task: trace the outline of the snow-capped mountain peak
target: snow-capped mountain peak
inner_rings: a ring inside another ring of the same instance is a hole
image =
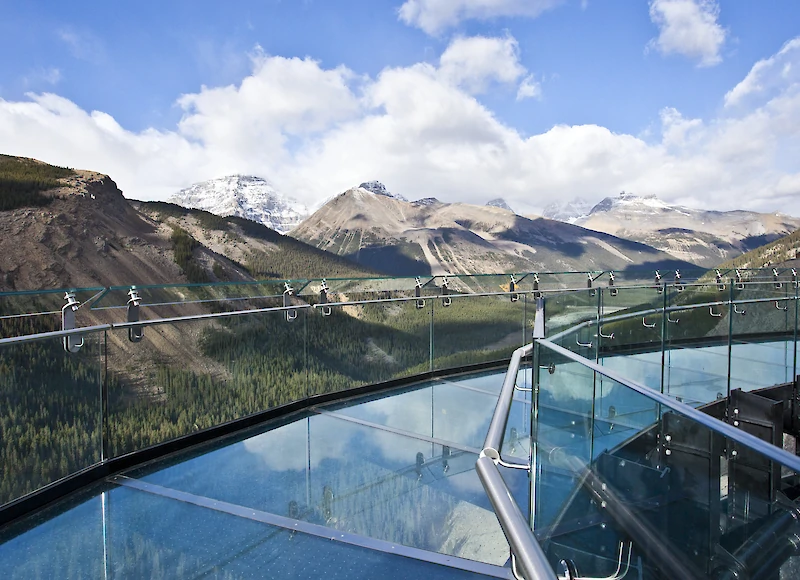
[[[296,200],[277,191],[268,180],[256,176],[232,175],[194,184],[170,197],[167,201],[189,208],[204,210],[222,216],[237,216],[258,222],[280,233],[287,233],[309,215],[308,208]]]
[[[675,209],[677,206],[672,206],[659,199],[653,194],[642,196],[623,191],[616,197],[607,197],[594,206],[589,213],[593,214],[598,212],[607,211],[618,208],[622,208],[628,210],[635,210],[640,209],[644,211],[664,209]]]
[[[514,211],[503,198],[496,198],[486,202],[486,206],[499,208],[514,212]]]
[[[364,189],[372,193],[377,195],[381,195],[400,200],[401,201],[408,201],[406,198],[399,194],[394,194],[389,192],[386,188],[384,184],[378,181],[370,181],[359,184],[359,188]]]
[[[587,216],[591,212],[593,207],[590,202],[582,198],[577,198],[566,202],[554,202],[545,207],[542,216],[551,219],[574,224],[578,220]]]

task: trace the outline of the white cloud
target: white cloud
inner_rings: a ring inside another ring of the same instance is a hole
[[[63,76],[60,69],[53,67],[44,68],[40,67],[29,72],[22,80],[24,86],[29,87],[42,84],[57,85],[62,80]]]
[[[516,97],[518,101],[528,98],[536,98],[540,97],[542,92],[541,85],[537,80],[536,82],[534,75],[530,74],[520,84]]]
[[[457,25],[462,21],[470,19],[486,20],[499,17],[535,17],[547,10],[560,4],[564,0],[406,0],[398,11],[399,18],[408,25],[415,26],[432,35],[438,34],[446,29]]]
[[[674,108],[669,107],[664,109],[660,112],[660,116],[662,123],[662,143],[667,147],[679,147],[687,145],[687,137],[689,137],[693,129],[697,129],[703,126],[702,119],[685,119],[679,111]]]
[[[730,106],[738,104],[748,97],[758,95],[763,95],[771,89],[779,89],[788,83],[800,82],[800,68],[797,61],[800,60],[800,36],[785,43],[778,53],[766,59],[762,59],[754,64],[747,76],[725,95],[725,105]]]
[[[519,49],[517,41],[513,37],[497,38],[476,36],[474,37],[458,37],[452,41],[440,58],[439,74],[441,78],[463,88],[469,93],[478,94],[485,92],[491,81],[502,83],[516,83],[527,71],[519,61]]]
[[[57,31],[57,35],[60,40],[66,44],[70,52],[74,58],[96,64],[106,60],[106,55],[105,48],[102,42],[97,36],[90,32],[83,30],[79,31],[70,27],[66,27]]]
[[[796,49],[759,72],[759,86],[770,87],[753,107],[745,100],[714,118],[692,120],[671,107],[661,111],[661,129],[646,139],[594,125],[558,125],[541,134],[523,136],[476,99],[473,92],[489,83],[513,84],[524,94],[533,81],[518,64],[514,39],[503,38],[489,44],[507,59],[498,72],[460,58],[472,44],[459,38],[445,52],[438,66],[426,63],[385,69],[375,78],[361,78],[345,67],[325,68],[313,60],[256,55],[249,75],[237,85],[205,88],[177,99],[186,114],[172,131],[128,131],[106,113],[85,111],[71,101],[52,94],[31,94],[20,102],[0,100],[0,152],[36,157],[56,164],[97,170],[111,175],[130,198],[161,199],[193,182],[236,172],[262,175],[310,205],[367,179],[381,179],[389,188],[412,199],[434,196],[444,201],[484,202],[500,195],[520,211],[534,211],[555,198],[581,196],[592,200],[624,190],[716,209],[746,208],[800,214],[800,196],[795,194],[800,154],[800,86],[790,74],[798,68]]]
[[[726,37],[726,31],[718,24],[719,6],[715,0],[650,0],[650,19],[659,27],[659,36],[648,43],[648,48],[655,48],[665,55],[679,54],[699,61],[697,66],[712,66],[721,62],[720,52]]]

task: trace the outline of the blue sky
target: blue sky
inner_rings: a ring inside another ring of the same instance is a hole
[[[304,0],[128,2],[10,2],[0,0],[0,51],[15,57],[0,59],[0,151],[111,174],[129,198],[160,199],[194,182],[231,173],[251,173],[271,179],[279,189],[311,205],[360,182],[373,178],[411,199],[434,196],[446,201],[481,203],[501,195],[520,211],[536,211],[551,201],[579,196],[594,201],[623,189],[697,207],[742,208],[800,214],[800,39],[800,4],[793,0],[719,3],[713,0],[657,0],[634,2],[599,0]]]

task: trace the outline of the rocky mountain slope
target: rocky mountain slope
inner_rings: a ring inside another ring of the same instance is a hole
[[[0,212],[0,291],[141,284],[163,284],[190,281],[175,260],[173,235],[179,227],[195,240],[190,258],[199,268],[199,276],[209,281],[301,277],[304,271],[313,276],[363,276],[371,272],[340,257],[323,252],[254,222],[235,217],[221,218],[200,210],[189,210],[168,203],[127,201],[110,177],[95,172],[78,170],[59,180],[58,186],[39,194],[46,197],[46,204],[34,207],[26,206]]]
[[[263,178],[251,176],[234,175],[197,183],[174,194],[168,201],[187,208],[204,210],[220,216],[236,216],[260,223],[280,233],[286,233],[298,224],[310,214],[308,208],[290,197],[278,192],[272,184]]]
[[[752,250],[719,265],[719,269],[739,268],[741,269],[778,267],[778,266],[799,268],[800,262],[800,229],[786,236]]]
[[[767,214],[745,211],[705,211],[667,204],[654,196],[640,196],[623,192],[617,197],[606,198],[594,206],[587,213],[584,199],[564,204],[548,206],[544,215],[590,229],[641,242],[668,253],[680,259],[705,267],[710,267],[776,239],[800,227],[800,219],[781,214]]]
[[[624,269],[641,265],[665,268],[687,266],[671,256],[646,245],[545,218],[528,219],[498,207],[443,203],[433,199],[409,203],[357,187],[336,196],[293,230],[291,235],[312,245],[352,259],[362,264],[402,275],[445,274],[488,272]]]

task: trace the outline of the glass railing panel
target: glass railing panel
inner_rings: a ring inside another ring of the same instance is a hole
[[[114,457],[307,397],[308,392],[306,370],[306,335],[307,309],[297,309],[291,322],[286,321],[287,312],[282,311],[198,320],[190,320],[144,327],[142,341],[131,342],[128,328],[115,329],[108,332],[108,400],[110,449]]]
[[[0,506],[98,462],[102,456],[102,417],[101,392],[103,381],[103,332],[93,332],[73,339],[73,350],[82,344],[77,352],[66,352],[62,337],[0,346]]]
[[[725,283],[716,284],[716,277],[711,277],[715,283],[695,283],[668,287],[667,305],[670,310],[665,328],[664,382],[663,392],[685,403],[695,406],[727,396],[728,388],[728,352],[730,309],[724,302],[730,299],[730,285]]]
[[[587,343],[592,342],[594,332],[588,328],[572,329],[582,323],[597,321],[601,290],[593,288],[547,294],[545,298],[546,304],[546,336],[551,337],[565,348],[575,351],[579,348],[578,343]],[[563,337],[558,336],[563,333]]]
[[[563,471],[574,475],[569,493],[553,489],[546,480],[534,480],[533,484],[538,504],[561,506],[554,516],[537,510],[533,528],[551,562],[569,559],[582,577],[609,577],[621,562],[620,571],[643,578],[732,578],[744,571],[756,577],[790,577],[794,569],[792,541],[798,531],[797,516],[800,504],[791,498],[796,498],[797,475],[755,451],[726,439],[707,425],[657,403],[622,384],[598,375],[594,411],[591,463],[586,461],[584,453],[574,454],[560,448],[539,450],[540,463],[552,464],[557,456]],[[744,430],[763,438],[780,440],[780,436],[743,411],[739,416]]]
[[[50,578],[73,577],[109,578],[247,578],[251,577],[355,579],[382,578],[477,578],[482,576],[471,572],[375,550],[362,546],[283,528],[230,513],[125,487],[113,489],[45,523],[43,529],[21,535],[0,546],[0,572],[4,578]]]
[[[606,338],[601,337],[600,346],[600,358],[613,357],[619,354],[626,355],[639,352],[649,352],[660,349],[662,336],[662,311],[664,303],[663,287],[659,289],[653,285],[622,288],[604,288],[602,292],[602,311],[601,327],[602,333]]]
[[[432,284],[441,289],[445,281],[449,290],[453,293],[488,293],[505,292],[509,291],[509,285],[511,280],[511,276],[506,274],[488,274],[470,275],[458,274],[460,275],[435,276]],[[524,276],[524,274],[514,274],[515,280]]]
[[[431,370],[432,299],[426,299],[423,307],[418,309],[416,300],[351,305],[332,307],[328,316],[323,315],[323,309],[317,308],[307,312],[307,354],[309,395],[334,392],[418,374]]]
[[[740,388],[747,391],[792,381],[796,374],[796,336],[797,304],[793,285],[786,283],[775,284],[763,282],[757,289],[750,283],[742,289],[735,288],[734,295],[736,301],[749,300],[754,301],[738,304],[733,312],[731,324],[732,336],[730,356],[731,389]]]
[[[591,462],[594,421],[595,386],[593,373],[582,365],[544,348],[540,348],[538,362],[538,380],[539,388],[532,433],[534,466],[532,478],[536,483],[532,490],[531,503],[534,521],[540,526],[549,526],[566,504],[581,475],[582,469]],[[567,456],[576,458],[575,464],[565,464],[562,459]]]
[[[90,304],[101,296],[104,288],[83,288],[45,291],[0,292],[0,338],[18,336],[58,330],[62,329],[62,309],[67,303],[64,295],[69,292],[74,298],[74,302],[81,305],[75,313],[77,326],[86,326],[96,323],[88,313],[89,307],[83,304]]]
[[[263,308],[283,305],[284,281],[260,281],[256,282],[150,285],[115,286],[108,289],[101,298],[93,304],[92,310],[99,313],[105,311],[110,316],[119,311],[116,320],[125,320],[125,310],[131,297],[130,292],[134,288],[139,299],[141,318],[154,318],[184,316],[209,312],[219,312]],[[304,286],[305,282],[288,281],[291,287],[297,291]]]
[[[508,546],[474,469],[477,454],[455,446],[444,446],[419,437],[411,437],[326,414],[305,418],[158,471],[140,472],[139,479],[169,488],[262,511],[286,516],[340,531],[502,566],[508,558]],[[198,478],[199,473],[214,475]]]
[[[535,309],[529,307],[526,295],[520,295],[519,300],[512,302],[510,296],[455,297],[449,300],[449,306],[444,307],[445,298],[431,299],[431,305],[433,316],[433,369],[457,368],[470,364],[508,359],[515,349],[523,345],[525,338],[523,332],[526,326],[526,318],[532,319]]]
[[[329,302],[342,302],[382,298],[395,298],[403,296],[413,296],[417,283],[416,277],[375,277],[373,278],[350,279],[330,278],[325,279],[325,284],[328,289]],[[322,287],[322,279],[309,280],[299,294],[303,296],[318,295]],[[428,293],[428,287],[432,285],[434,280],[433,276],[421,276],[419,282],[424,294]]]

